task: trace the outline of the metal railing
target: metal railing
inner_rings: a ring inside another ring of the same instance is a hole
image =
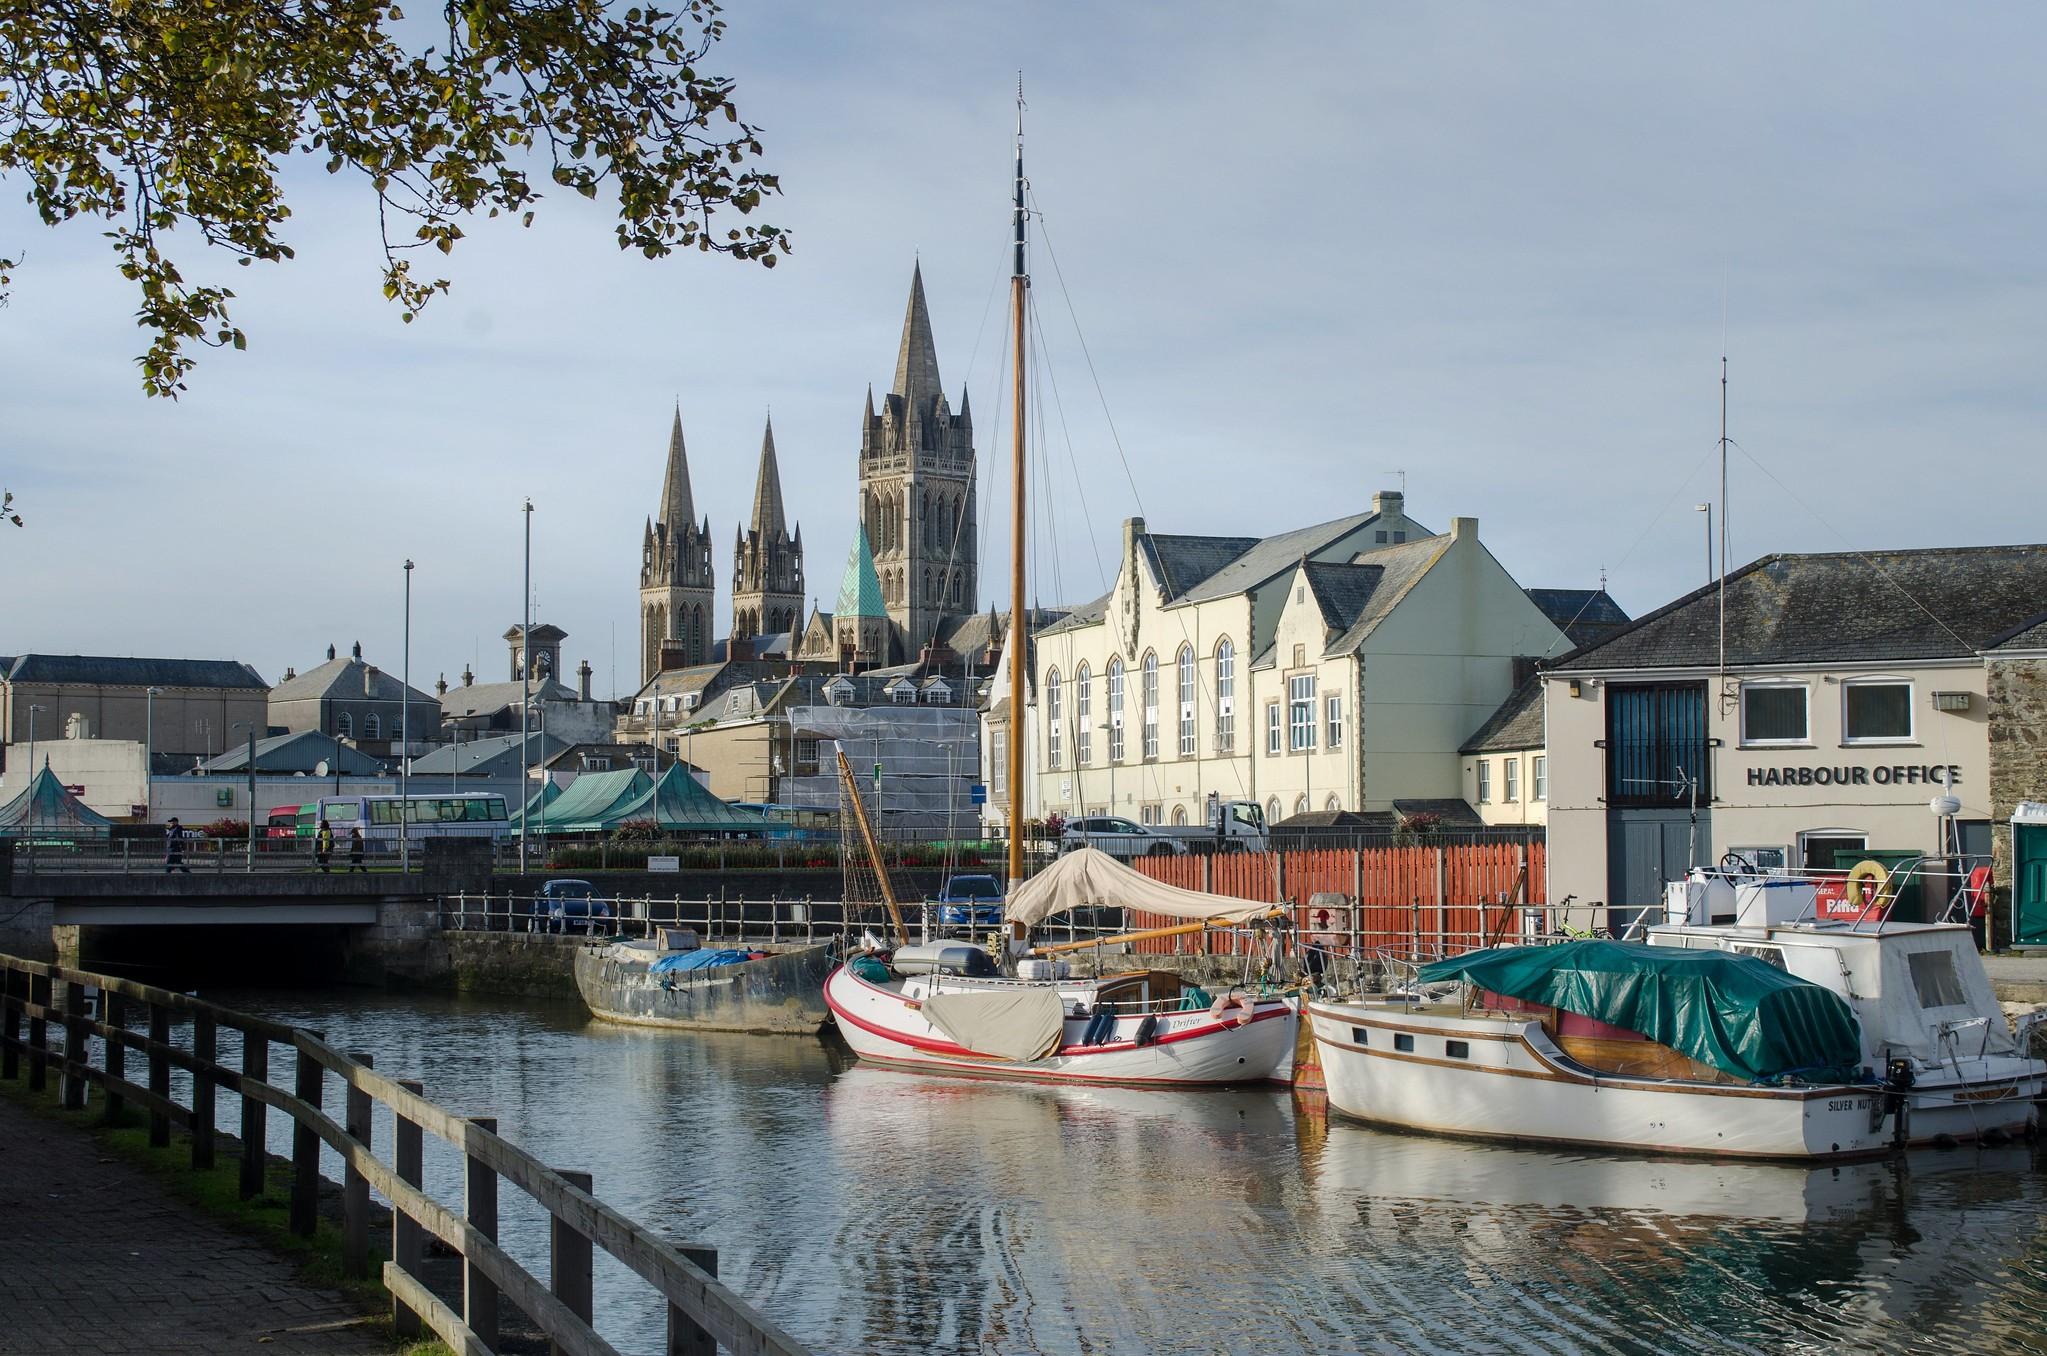
[[[316,1033],[244,1014],[185,995],[122,979],[0,955],[0,1078],[18,1079],[26,1062],[29,1088],[41,1092],[55,1069],[63,1107],[81,1111],[95,1088],[112,1120],[130,1104],[147,1113],[151,1145],[168,1147],[173,1124],[189,1134],[192,1168],[212,1168],[216,1152],[216,1093],[224,1090],[240,1098],[241,1196],[261,1196],[266,1182],[265,1117],[274,1108],[292,1120],[290,1229],[305,1237],[317,1231],[322,1143],[342,1158],[343,1270],[358,1280],[370,1276],[370,1193],[373,1188],[391,1204],[391,1259],[381,1268],[398,1333],[413,1338],[425,1327],[459,1353],[492,1353],[500,1347],[500,1300],[508,1301],[540,1328],[558,1354],[617,1356],[593,1326],[593,1250],[600,1247],[667,1299],[669,1352],[729,1351],[800,1356],[806,1349],[716,1279],[716,1249],[671,1241],[632,1221],[593,1195],[591,1173],[555,1169],[498,1135],[495,1118],[460,1116],[423,1097],[421,1083],[377,1074],[370,1055],[337,1051]],[[548,1214],[551,1264],[544,1283],[499,1245],[499,1187],[504,1181],[523,1191]],[[424,1135],[441,1138],[463,1154],[463,1209],[445,1206],[422,1189]],[[430,1233],[462,1261],[461,1295],[451,1304],[424,1281],[424,1239]],[[388,1107],[396,1125],[388,1162],[372,1138],[372,1107]],[[269,1073],[273,1044],[293,1052],[291,1090]],[[217,1059],[222,1030],[240,1032],[242,1052],[237,1065]],[[328,1075],[344,1085],[338,1121],[323,1106]],[[147,1063],[146,1085],[127,1080],[127,1056],[132,1050]],[[188,1105],[172,1096],[172,1068],[191,1074]],[[173,1018],[191,1023],[190,1048],[172,1042]],[[131,1028],[130,1015],[146,1017],[146,1030]]]
[[[321,872],[392,872],[419,868],[424,854],[423,840],[413,839],[402,847],[395,839],[367,838],[359,854],[342,838],[324,855],[311,839],[258,837],[252,848],[247,838],[213,838],[190,835],[173,844],[163,839],[84,840],[73,843],[21,842],[13,848],[14,871],[18,874],[202,874]]]

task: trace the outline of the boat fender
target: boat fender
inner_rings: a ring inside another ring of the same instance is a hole
[[[1255,1001],[1250,995],[1234,991],[1215,1001],[1208,1013],[1213,1019],[1239,1026],[1249,1023],[1255,1014]]]
[[[1146,1015],[1139,1024],[1133,1036],[1133,1043],[1140,1047],[1147,1046],[1154,1043],[1157,1038],[1158,1018],[1154,1015]]]
[[[1101,1004],[1096,1007],[1082,1038],[1082,1045],[1093,1045],[1102,1044],[1113,1036],[1116,1018],[1113,1006],[1108,1004]]]

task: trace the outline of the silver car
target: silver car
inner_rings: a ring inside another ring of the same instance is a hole
[[[1187,844],[1179,838],[1123,817],[1097,815],[1068,821],[1062,833],[1062,852],[1081,847],[1092,847],[1124,859],[1145,856],[1185,855],[1189,850]]]

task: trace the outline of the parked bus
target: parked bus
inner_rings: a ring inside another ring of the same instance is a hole
[[[271,839],[293,838],[299,835],[299,818],[302,807],[298,805],[277,806],[267,813],[264,836]]]
[[[454,796],[417,795],[406,797],[391,795],[331,796],[298,807],[297,833],[301,837],[312,837],[324,817],[340,845],[352,828],[361,830],[365,840],[397,840],[402,817],[408,839],[439,837],[502,837],[509,833],[509,816],[505,798],[497,793]]]
[[[827,841],[837,838],[838,813],[828,809],[767,802],[734,802],[734,808],[757,811],[771,822],[761,835],[766,838],[796,841]]]

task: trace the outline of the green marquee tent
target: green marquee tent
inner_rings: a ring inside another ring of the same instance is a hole
[[[614,826],[622,818],[614,814],[615,809],[645,795],[653,787],[653,781],[642,769],[631,768],[612,771],[581,774],[546,807],[542,816],[528,815],[529,832],[588,832],[604,830]]]
[[[619,809],[613,827],[618,823],[653,820],[661,832],[762,832],[772,824],[761,812],[732,805],[715,796],[681,765],[672,765],[645,794]]]
[[[46,762],[22,792],[0,807],[0,836],[19,837],[108,835],[111,821],[85,805],[69,792],[49,768]]]

